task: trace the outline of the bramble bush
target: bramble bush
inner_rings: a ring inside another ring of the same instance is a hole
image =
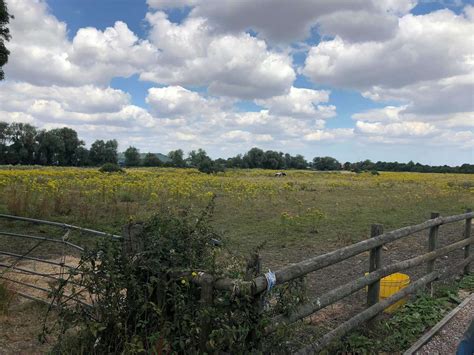
[[[116,172],[123,173],[124,171],[118,164],[112,163],[105,163],[104,166],[103,164],[99,170],[99,171],[105,173],[112,173]]]
[[[210,333],[206,345],[209,352],[222,351],[233,353],[245,353],[261,347],[261,331],[268,322],[265,314],[261,314],[250,296],[215,290],[213,295],[214,301],[211,307],[202,307],[200,300],[200,287],[193,281],[203,272],[219,277],[244,278],[245,259],[230,254],[225,248],[215,248],[210,241],[216,235],[209,225],[213,207],[212,202],[197,218],[185,210],[179,212],[168,210],[150,218],[139,233],[140,251],[132,255],[124,253],[121,242],[104,241],[96,248],[85,252],[77,269],[71,272],[69,279],[73,279],[77,285],[71,290],[93,304],[91,308],[78,303],[73,306],[60,308],[57,326],[61,333],[55,351],[62,353],[85,353],[89,354],[116,353],[199,353],[203,320],[211,320]],[[50,296],[58,303],[67,303],[68,297],[65,291],[65,282],[61,282]],[[54,329],[45,329],[43,338]]]

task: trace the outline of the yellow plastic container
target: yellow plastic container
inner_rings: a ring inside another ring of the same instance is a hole
[[[400,273],[395,273],[381,279],[380,284],[380,291],[379,300],[382,300],[391,296],[409,285],[410,281],[410,277],[408,275]],[[406,303],[406,298],[404,298],[399,301],[385,309],[384,312],[391,313]]]
[[[383,300],[391,296],[409,285],[410,281],[410,277],[408,275],[401,273],[395,273],[380,279],[380,290],[379,301]],[[386,313],[392,313],[407,302],[405,297],[394,304],[388,307],[383,311]]]

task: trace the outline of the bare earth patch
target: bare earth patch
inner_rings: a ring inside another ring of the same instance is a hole
[[[8,311],[5,315],[0,315],[0,354],[23,354],[27,355],[44,354],[48,352],[51,347],[51,343],[40,343],[38,337],[42,330],[42,326],[46,310],[46,306],[35,302],[16,297],[10,306]]]

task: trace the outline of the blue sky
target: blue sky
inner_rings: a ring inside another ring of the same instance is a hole
[[[474,1],[356,0],[352,3],[338,0],[301,1],[296,4],[288,0],[237,1],[169,0],[7,0],[10,11],[16,16],[11,25],[10,60],[5,69],[7,79],[0,87],[0,111],[6,121],[25,121],[46,129],[66,125],[75,128],[88,144],[97,139],[118,138],[122,150],[133,144],[143,151],[166,152],[180,147],[186,151],[202,147],[214,157],[225,157],[244,152],[253,146],[303,154],[308,160],[315,156],[330,155],[342,161],[371,160],[419,161],[423,163],[452,165],[474,162],[473,61]]]

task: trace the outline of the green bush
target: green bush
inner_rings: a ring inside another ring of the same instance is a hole
[[[337,352],[372,353],[398,353],[403,351],[410,347],[422,334],[441,320],[446,313],[460,302],[457,296],[459,288],[461,288],[469,290],[472,286],[473,277],[470,275],[465,277],[458,283],[451,283],[444,285],[438,285],[434,297],[424,293],[419,293],[415,299],[409,302],[399,309],[388,319],[383,319],[377,322],[374,328],[366,329],[362,329],[352,332],[340,340],[335,342],[330,350],[335,353]]]
[[[212,307],[204,308],[200,306],[200,288],[193,280],[202,272],[220,276],[243,277],[243,260],[231,256],[224,250],[213,247],[210,242],[214,233],[208,222],[213,207],[209,207],[197,218],[184,211],[179,214],[167,211],[154,216],[144,223],[139,239],[142,249],[133,255],[125,255],[120,243],[111,241],[101,243],[98,248],[85,253],[81,260],[78,270],[70,275],[81,274],[78,289],[82,288],[95,295],[92,309],[79,305],[74,308],[63,307],[60,311],[61,328],[64,335],[57,344],[56,351],[63,353],[74,353],[79,349],[84,353],[199,353],[200,335],[202,330],[201,323],[204,318],[212,320],[212,330],[207,345],[211,353],[219,350],[235,353],[244,353],[256,345],[247,340],[251,332],[259,332],[261,319],[257,316],[254,304],[249,296],[236,296],[228,292],[214,291],[214,302]],[[53,296],[61,302],[67,299],[64,294],[64,284],[58,284]]]
[[[123,173],[124,171],[119,165],[112,163],[107,163],[103,165],[102,165],[100,169],[98,170],[101,172],[107,173],[111,173],[118,172]]]
[[[459,285],[460,288],[466,290],[470,292],[473,292],[474,290],[474,273],[470,273],[469,275],[466,275],[460,280]]]
[[[198,170],[203,173],[209,174],[213,174],[224,171],[224,167],[218,163],[208,158],[200,162],[198,166]]]

